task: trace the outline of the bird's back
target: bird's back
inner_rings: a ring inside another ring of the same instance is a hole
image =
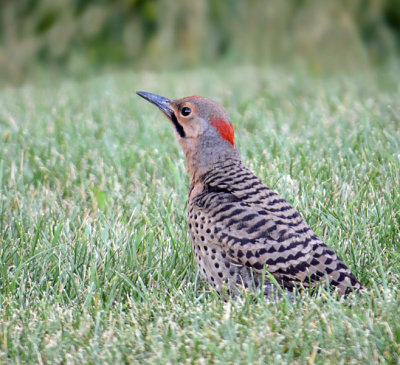
[[[227,159],[214,165],[211,171],[200,177],[201,188],[198,194],[189,200],[188,221],[196,260],[204,276],[219,292],[225,286],[234,293],[237,286],[249,287],[254,285],[258,287],[263,280],[262,275],[266,271],[272,274],[280,285],[290,290],[297,286],[312,287],[328,278],[331,287],[336,287],[342,295],[352,290],[361,288],[361,284],[331,248],[326,245],[313,231],[294,207],[273,190],[269,188],[258,178],[239,159]],[[268,285],[267,292],[271,292]]]

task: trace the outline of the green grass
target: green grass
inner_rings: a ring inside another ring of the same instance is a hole
[[[400,359],[400,253],[400,106],[400,74],[361,73],[356,75],[316,77],[288,70],[244,68],[224,70],[202,70],[161,74],[145,73],[120,73],[80,82],[64,81],[54,85],[1,89],[0,97],[0,363],[222,363],[333,363],[398,363]],[[366,292],[346,299],[335,298],[325,293],[315,296],[303,296],[290,303],[286,298],[275,302],[250,293],[226,302],[213,292],[196,272],[185,220],[188,183],[182,154],[174,139],[172,127],[159,111],[134,94],[136,90],[155,92],[171,98],[195,94],[216,98],[226,107],[234,122],[238,147],[245,161],[267,184],[276,189],[299,209],[315,231],[335,249],[366,287]]]

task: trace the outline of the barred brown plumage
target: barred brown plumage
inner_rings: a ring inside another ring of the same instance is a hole
[[[231,294],[236,294],[239,287],[258,289],[265,280],[264,294],[269,295],[277,290],[265,274],[267,272],[273,276],[279,285],[290,291],[297,287],[302,288],[313,288],[318,284],[327,282],[342,295],[361,288],[361,284],[339,257],[316,235],[296,209],[276,192],[268,187],[244,165],[235,146],[232,126],[226,111],[217,103],[207,98],[189,97],[172,101],[154,94],[139,92],[138,94],[159,107],[175,126],[178,139],[184,150],[191,181],[187,218],[195,258],[202,274],[217,291],[222,292],[226,288]],[[179,113],[185,107],[185,114]],[[211,123],[218,119],[218,123]],[[229,128],[223,124],[229,124]]]

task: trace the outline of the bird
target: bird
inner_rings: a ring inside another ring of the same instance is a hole
[[[177,138],[185,154],[187,170],[190,177],[190,187],[188,196],[187,221],[195,260],[202,275],[217,292],[236,296],[244,290],[264,290],[263,295],[270,297],[279,292],[295,293],[312,292],[322,285],[342,296],[362,289],[362,284],[333,250],[313,231],[299,212],[279,194],[261,181],[244,163],[236,146],[233,124],[227,112],[219,103],[206,97],[192,96],[172,100],[153,93],[138,91],[138,95],[158,107],[172,124]]]

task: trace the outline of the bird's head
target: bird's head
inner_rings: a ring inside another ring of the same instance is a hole
[[[158,107],[173,124],[178,140],[182,147],[185,153],[189,172],[192,176],[206,172],[207,168],[212,168],[213,164],[223,159],[230,158],[239,158],[237,150],[235,146],[234,131],[232,123],[227,113],[223,107],[213,100],[203,97],[195,96],[191,96],[173,100],[154,94],[145,92],[137,92],[137,94]]]

